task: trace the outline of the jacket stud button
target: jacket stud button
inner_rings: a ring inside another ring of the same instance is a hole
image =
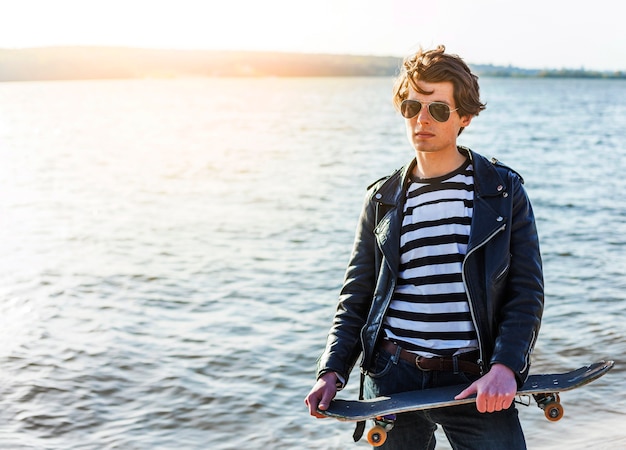
[[[506,192],[505,192],[502,194],[504,198],[507,198],[508,197],[508,193]]]
[[[499,192],[503,190],[505,188],[501,185],[498,185],[497,187],[497,191],[499,191]]]
[[[382,198],[382,194],[378,193],[375,195],[376,200],[377,199],[381,199]]]
[[[496,220],[499,222],[502,222],[504,220],[502,216],[498,216]]]

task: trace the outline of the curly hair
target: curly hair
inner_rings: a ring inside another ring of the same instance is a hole
[[[433,83],[442,82],[452,82],[454,89],[454,94],[455,107],[459,108],[459,116],[477,115],[487,107],[480,100],[478,78],[458,55],[445,53],[445,46],[441,45],[432,50],[425,50],[421,48],[415,54],[404,59],[400,73],[395,82],[393,89],[393,102],[396,109],[400,111],[400,104],[409,96],[409,87],[422,94],[429,94],[418,87],[417,82],[422,81]]]

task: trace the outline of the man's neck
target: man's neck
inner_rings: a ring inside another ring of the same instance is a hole
[[[416,164],[413,173],[416,177],[424,179],[435,178],[445,175],[452,172],[461,166],[467,158],[455,148],[452,152],[416,152]]]

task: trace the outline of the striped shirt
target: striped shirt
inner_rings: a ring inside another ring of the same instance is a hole
[[[473,207],[473,169],[469,160],[456,171],[442,177],[430,179],[412,179],[407,189],[400,243],[400,263],[398,280],[384,324],[385,337],[409,351],[425,356],[448,356],[478,348],[477,336],[472,320],[467,297],[462,279],[462,264],[468,244]]]

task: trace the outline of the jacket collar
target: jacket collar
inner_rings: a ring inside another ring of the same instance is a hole
[[[474,186],[475,192],[478,197],[489,197],[502,195],[506,189],[506,185],[495,167],[493,162],[466,147],[458,146],[460,152],[468,156],[474,168]],[[395,172],[374,191],[374,197],[378,202],[389,205],[400,205],[404,199],[404,188],[407,184],[409,175],[415,166],[416,160],[412,158],[411,162]]]
[[[415,166],[417,160],[413,159],[411,162],[395,172],[374,191],[374,198],[380,203],[388,205],[399,205],[403,202],[404,194],[404,187],[407,184],[409,175]]]
[[[467,155],[472,163],[474,170],[474,177],[475,193],[480,197],[490,197],[502,195],[506,189],[506,185],[495,167],[494,162],[489,160],[483,156],[465,147],[460,146],[459,151]]]

